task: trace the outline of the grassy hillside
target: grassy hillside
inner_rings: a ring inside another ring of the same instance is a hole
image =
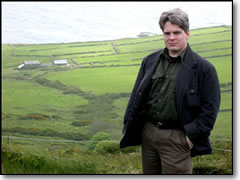
[[[118,148],[118,143],[121,138],[124,111],[139,69],[142,59],[147,55],[164,47],[162,35],[142,38],[130,38],[108,41],[76,43],[48,44],[2,44],[2,127],[3,169],[3,173],[43,173],[86,174],[91,173],[104,174],[141,173],[141,163],[139,147],[122,152]],[[210,137],[214,148],[214,155],[194,158],[195,174],[210,173],[232,173],[232,48],[232,26],[215,27],[193,30],[189,39],[189,44],[194,51],[211,62],[217,69],[221,86],[221,108],[213,131]],[[57,59],[67,59],[70,66],[47,66],[39,68],[18,70],[17,67],[25,61],[39,60],[43,64],[51,63]],[[19,164],[20,160],[30,162],[25,164],[38,164],[35,169]],[[114,142],[93,144],[84,141],[105,140]],[[77,161],[68,160],[73,159],[84,162],[80,169],[75,168]],[[72,165],[66,170],[64,159]],[[114,160],[110,166],[105,158],[110,158]],[[58,158],[60,162],[52,162],[53,157]],[[42,170],[42,166],[51,167],[52,171],[47,168]],[[115,154],[105,149],[114,149]],[[14,166],[9,164],[9,161],[14,162]],[[25,153],[31,154],[25,157]],[[89,165],[88,170],[84,169]],[[133,161],[128,164],[129,160]]]

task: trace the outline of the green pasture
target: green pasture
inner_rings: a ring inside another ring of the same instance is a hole
[[[100,53],[102,52],[107,53],[112,52],[112,48],[111,43],[110,45],[96,46],[84,46],[80,48],[78,47],[60,47],[47,50],[46,49],[40,50],[32,50],[27,47],[17,48],[16,53],[19,55],[23,55],[28,54],[41,56],[43,55],[47,56],[51,55],[54,56],[58,56],[72,54],[83,54]],[[82,50],[79,50],[80,49]]]
[[[2,171],[6,173],[48,173],[53,174],[57,173],[69,174],[73,173],[88,174],[112,174],[141,173],[141,167],[140,148],[129,149],[125,152],[119,150],[119,141],[122,136],[123,118],[127,103],[143,58],[149,54],[164,47],[163,36],[157,35],[140,38],[128,38],[109,41],[67,43],[53,44],[2,44],[2,148],[3,164]],[[232,173],[231,163],[232,135],[232,26],[221,26],[208,28],[195,29],[190,32],[189,44],[194,51],[206,59],[214,65],[218,74],[221,87],[221,107],[215,125],[210,137],[214,151],[212,156],[194,158],[195,174]],[[17,67],[25,61],[32,61],[39,60],[41,64],[52,64],[55,59],[67,59],[70,66],[51,66],[32,69],[24,69],[18,70]],[[78,141],[92,141],[96,136],[101,140],[111,140],[115,143],[99,143],[94,150],[89,149],[90,143],[82,143]],[[16,139],[12,137],[30,138],[34,140]],[[61,158],[53,162],[51,157]],[[100,136],[99,133],[105,133],[106,136]],[[41,142],[36,139],[49,140]],[[108,164],[109,157],[113,161]],[[24,166],[21,162],[27,162]],[[47,167],[41,170],[41,166]]]
[[[62,109],[62,111],[67,111],[72,110],[75,106],[89,103],[88,101],[79,96],[75,97],[69,94],[63,96],[61,92],[55,89],[45,87],[41,87],[40,85],[29,82],[22,82],[10,79],[10,80],[2,82],[2,112],[9,114],[23,114],[28,113],[40,113],[51,112],[51,107],[53,112],[59,109]]]
[[[129,66],[131,67],[121,67],[103,68],[91,68],[87,68],[81,69],[81,68],[70,71],[54,73],[50,73],[52,74],[46,76],[46,78],[52,81],[59,80],[60,78],[63,83],[63,84],[67,84],[81,89],[84,91],[98,95],[100,94],[111,93],[117,93],[130,92],[133,86],[139,67]]]
[[[228,57],[211,58],[209,58],[209,61],[213,64],[214,64],[215,67],[218,74],[218,76],[220,83],[223,83],[221,84],[232,82],[232,56],[226,56]]]

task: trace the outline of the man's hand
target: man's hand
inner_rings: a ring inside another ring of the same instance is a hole
[[[186,138],[186,139],[189,146],[190,150],[192,149],[194,145],[188,137],[187,135]]]

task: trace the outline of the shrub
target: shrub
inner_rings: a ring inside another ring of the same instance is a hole
[[[97,143],[95,148],[96,152],[103,153],[114,153],[112,154],[119,153],[134,153],[138,151],[139,151],[139,147],[135,146],[133,147],[129,147],[121,149],[120,150],[119,142],[101,142]]]
[[[64,90],[67,88],[67,87],[58,80],[54,81],[53,82],[47,79],[43,78],[39,78],[35,80],[37,81],[36,82],[41,85],[57,89]]]
[[[50,81],[44,78],[39,78],[37,79],[36,80],[36,81],[38,84],[46,86],[46,85],[50,83]]]
[[[139,148],[141,147],[135,146],[131,146],[133,147],[129,147],[121,149],[121,152],[124,153],[131,153],[139,151]]]
[[[106,142],[99,142],[98,144],[97,142],[96,149],[95,147],[96,152],[103,153],[119,153],[120,151],[119,143],[115,142],[108,142],[110,143]]]
[[[111,135],[107,133],[103,132],[99,132],[95,134],[94,134],[92,138],[91,137],[91,141],[100,141],[111,140]],[[88,148],[90,150],[94,150],[96,146],[96,144],[99,142],[91,142],[93,143],[89,143]]]
[[[58,80],[52,82],[50,81],[48,84],[48,86],[52,88],[63,90],[67,89],[65,88],[67,87]]]

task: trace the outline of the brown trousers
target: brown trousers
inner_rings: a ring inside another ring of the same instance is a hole
[[[143,129],[142,138],[142,165],[144,174],[192,174],[192,161],[190,149],[187,142],[185,133],[181,130],[173,129],[161,129],[156,126],[150,122],[146,122],[146,123]]]

